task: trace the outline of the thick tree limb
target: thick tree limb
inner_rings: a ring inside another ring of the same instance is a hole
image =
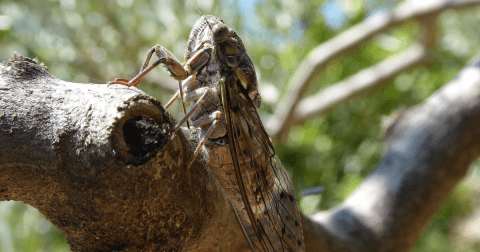
[[[228,202],[219,186],[200,157],[188,171],[183,168],[195,145],[196,137],[179,131],[174,136],[169,130],[176,123],[157,101],[134,88],[64,82],[50,75],[45,68],[28,59],[19,57],[0,63],[0,185],[0,200],[19,200],[36,207],[65,235],[73,251],[248,251],[247,245]],[[303,218],[306,251],[407,251],[455,184],[463,178],[469,166],[480,154],[480,56],[447,85],[422,104],[402,113],[387,131],[388,151],[376,169],[352,195],[340,207]]]
[[[401,5],[391,12],[375,15],[345,31],[324,43],[313,49],[301,63],[294,74],[290,79],[287,85],[290,90],[278,105],[273,115],[265,126],[267,130],[273,138],[281,139],[288,133],[290,128],[299,122],[291,119],[296,116],[297,106],[312,83],[315,77],[331,59],[334,59],[360,45],[372,37],[407,21],[416,19],[424,21],[429,19],[429,22],[421,22],[428,25],[436,25],[435,21],[431,20],[432,15],[435,16],[442,11],[448,9],[463,9],[479,5],[480,1],[476,0],[436,0],[434,1],[406,1]],[[431,49],[435,43],[435,38],[432,37],[436,27],[427,27],[424,43]],[[346,100],[346,98],[339,98],[339,100]]]
[[[311,222],[305,220],[304,225],[306,236],[306,243],[310,251],[408,251],[453,187],[464,177],[469,166],[480,154],[480,90],[480,57],[475,60],[453,80],[423,103],[402,113],[388,130],[386,138],[388,150],[375,170],[342,205],[329,211],[319,213],[312,217]]]
[[[176,123],[165,111],[159,102],[137,89],[103,85],[71,83],[62,81],[50,75],[44,67],[27,58],[17,57],[0,64],[0,144],[0,200],[13,200],[22,201],[35,207],[47,217],[65,236],[73,251],[208,251],[214,249],[241,248],[247,245],[230,206],[220,188],[202,160],[198,159],[188,171],[183,168],[184,161],[191,157],[191,147],[183,132],[178,132],[173,136],[169,130]]]

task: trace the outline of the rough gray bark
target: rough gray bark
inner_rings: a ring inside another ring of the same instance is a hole
[[[178,131],[174,137],[170,131],[175,122],[165,111],[159,102],[135,88],[64,82],[50,75],[44,67],[27,58],[17,57],[0,64],[0,170],[0,200],[19,200],[36,207],[65,235],[73,251],[244,251],[248,249],[232,210],[221,189],[200,156],[188,171],[182,165],[190,156],[195,145],[195,137]],[[469,166],[480,154],[480,57],[453,80],[423,103],[402,113],[387,130],[388,150],[377,168],[349,198],[337,208],[303,219],[306,251],[407,251],[455,184],[463,178]]]

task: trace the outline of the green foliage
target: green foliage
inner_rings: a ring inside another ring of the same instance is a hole
[[[29,251],[33,252],[44,251],[58,252],[63,251],[69,251],[69,247],[63,235],[40,213],[35,208],[18,202],[9,201],[0,203],[0,252],[21,251]]]
[[[119,77],[130,78],[136,74],[148,50],[157,43],[163,45],[181,59],[190,30],[199,14],[189,1],[164,0],[95,1],[57,0],[44,1],[26,0],[1,0],[0,5],[0,59],[10,58],[15,50],[25,56],[38,58],[48,66],[51,73],[66,81],[104,83]],[[480,9],[446,11],[440,15],[438,25],[438,45],[432,62],[405,73],[388,82],[385,86],[337,107],[324,116],[309,121],[292,129],[286,143],[276,145],[277,153],[285,167],[292,173],[297,190],[323,185],[326,190],[319,195],[313,195],[299,199],[302,210],[309,214],[336,206],[346,198],[375,167],[385,151],[381,130],[381,119],[403,106],[409,107],[418,104],[454,77],[463,66],[480,50]],[[288,94],[286,84],[300,63],[313,48],[379,11],[394,8],[398,1],[343,1],[258,0],[250,12],[242,11],[242,3],[231,0],[204,0],[192,2],[202,13],[219,16],[240,35],[256,67],[263,99],[262,115],[271,113],[276,104],[282,102],[275,93]],[[344,55],[329,62],[323,71],[319,73],[309,91],[310,95],[366,68],[402,51],[421,37],[422,27],[416,22],[409,22],[373,38]],[[3,201],[0,205],[0,251],[69,251],[64,238],[28,207]],[[472,202],[464,195],[469,189],[460,185],[449,198],[417,245],[414,251],[451,251],[448,238],[451,234],[452,219],[467,216],[472,210]],[[165,102],[170,94],[144,81],[141,88]],[[334,14],[340,16],[335,24],[326,17]],[[473,245],[464,250],[478,251]],[[278,92],[262,92],[268,88]],[[165,70],[155,71],[165,75]],[[337,5],[342,11],[335,11]]]
[[[422,236],[414,250],[415,251],[460,251],[479,251],[478,241],[472,243],[472,242],[466,239],[456,232],[454,227],[464,218],[472,213],[475,202],[478,197],[478,191],[476,192],[464,183],[462,183],[456,187],[437,213],[437,214],[427,230]],[[475,180],[478,180],[478,176],[474,175]]]

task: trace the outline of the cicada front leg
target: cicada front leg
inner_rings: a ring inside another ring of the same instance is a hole
[[[108,82],[108,85],[117,84],[127,86],[136,86],[140,84],[142,78],[152,70],[159,65],[163,64],[172,77],[177,80],[182,80],[187,78],[189,74],[186,69],[184,69],[182,65],[170,51],[160,45],[156,45],[150,49],[149,53],[145,59],[139,72],[135,77],[130,80],[122,79],[115,79],[114,81]],[[159,59],[149,66],[148,65],[154,53],[155,53]]]
[[[151,48],[146,58],[145,59],[139,72],[135,77],[130,80],[118,78],[113,81],[107,83],[108,85],[117,84],[127,86],[136,86],[140,84],[142,78],[152,70],[159,65],[162,64],[164,65],[166,69],[174,79],[180,81],[185,79],[207,63],[210,57],[210,49],[204,49],[200,50],[194,55],[183,65],[178,60],[169,50],[162,46],[157,44],[157,45]],[[159,58],[152,65],[148,66],[149,63],[154,53]]]

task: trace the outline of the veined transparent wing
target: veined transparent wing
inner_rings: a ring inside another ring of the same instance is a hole
[[[303,234],[299,212],[290,177],[275,154],[271,140],[264,128],[255,106],[235,75],[228,75],[229,71],[225,71],[227,76],[222,79],[222,98],[227,127],[227,134],[234,167],[244,207],[239,210],[247,215],[251,225],[260,244],[259,249],[270,251],[304,251]]]

